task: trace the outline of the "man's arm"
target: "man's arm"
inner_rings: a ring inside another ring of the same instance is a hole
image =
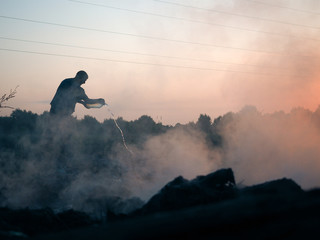
[[[90,105],[93,104],[100,104],[101,106],[106,104],[104,99],[102,98],[96,99],[92,99],[88,98],[88,97],[85,93],[85,92],[81,87],[81,92],[78,98],[77,97],[77,102],[83,105],[87,108],[90,108]]]

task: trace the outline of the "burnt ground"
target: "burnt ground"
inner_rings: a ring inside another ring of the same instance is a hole
[[[1,211],[1,239],[129,239],[246,239],[311,239],[320,234],[320,189],[304,191],[294,181],[284,178],[253,186],[239,188],[235,185],[232,169],[222,169],[206,176],[201,176],[189,181],[182,177],[178,177],[166,185],[141,208],[129,214],[120,216],[109,214],[109,219],[106,223],[92,222],[84,213],[71,212],[58,215],[46,210],[46,218],[41,219],[42,213],[37,214],[41,221],[36,221],[25,212],[15,216],[7,210],[7,219]]]
[[[310,239],[315,236],[319,236],[320,230],[320,196],[319,192],[315,193],[310,193],[303,197],[289,200],[270,197],[271,198],[262,197],[254,199],[249,197],[241,199],[231,200],[223,203],[194,207],[177,211],[157,213],[146,216],[120,220],[110,223],[105,226],[99,226],[73,231],[69,231],[58,234],[40,236],[34,239],[147,239],[235,239],[241,237],[241,239],[301,239],[306,238]],[[314,196],[310,198],[313,194],[318,195],[315,200]]]

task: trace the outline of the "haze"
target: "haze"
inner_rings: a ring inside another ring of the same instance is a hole
[[[104,97],[116,115],[128,120],[136,119],[143,115],[147,115],[166,124],[185,123],[196,120],[201,112],[207,114],[214,118],[231,111],[239,111],[244,105],[255,105],[260,112],[267,113],[281,110],[289,112],[292,108],[300,106],[314,111],[320,103],[319,62],[320,2],[315,0],[261,0],[257,1],[241,0],[190,0],[186,1],[176,0],[161,1],[143,0],[90,0],[76,1],[60,0],[52,1],[46,0],[38,1],[0,0],[0,43],[1,95],[19,86],[17,95],[9,104],[14,107],[38,113],[50,110],[49,104],[60,82],[66,78],[73,77],[78,70],[86,70],[90,78],[83,87],[90,98]],[[110,117],[106,109],[88,110],[78,106],[74,115],[81,119],[84,115],[90,115],[101,121]],[[12,112],[8,109],[0,111],[0,115],[8,115]]]

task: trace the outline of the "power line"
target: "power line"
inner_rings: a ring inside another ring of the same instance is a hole
[[[267,34],[272,35],[284,37],[304,39],[315,41],[320,41],[320,39],[309,38],[305,37],[291,35],[266,31],[252,29],[239,27],[225,25],[223,24],[213,23],[205,21],[201,21],[197,20],[178,17],[160,14],[134,10],[130,9],[111,6],[103,4],[100,4],[87,2],[75,0],[68,0],[68,1],[82,4],[111,9],[129,12],[146,15],[153,16],[170,19],[181,21],[193,22],[194,23],[205,24],[219,27],[224,28],[229,28],[234,30],[252,32],[263,34]]]
[[[196,45],[201,46],[220,48],[236,50],[243,51],[251,52],[268,54],[277,55],[283,55],[283,53],[279,52],[270,51],[264,50],[259,50],[243,48],[238,47],[234,47],[219,45],[207,43],[195,42],[165,38],[156,37],[144,35],[140,35],[128,33],[98,29],[90,28],[71,25],[62,24],[42,21],[22,18],[12,17],[0,15],[0,18],[2,18],[20,21],[42,24],[68,28],[84,30],[98,32],[113,34],[125,36],[135,37],[155,40],[159,40],[163,41],[179,43]],[[298,56],[301,57],[309,57],[307,56]]]
[[[292,11],[301,12],[314,15],[320,15],[320,13],[318,12],[316,12],[305,10],[294,8],[289,7],[285,6],[278,5],[270,3],[257,1],[253,0],[246,0],[244,1],[252,2],[258,4],[266,5],[272,7],[278,8],[287,9]]]
[[[165,64],[151,63],[132,61],[121,60],[102,58],[90,57],[80,56],[70,55],[60,54],[41,52],[30,51],[24,50],[14,49],[4,48],[0,48],[1,51],[5,51],[23,53],[51,56],[62,57],[72,58],[83,59],[91,60],[104,61],[121,63],[134,64],[143,65],[156,66],[163,67],[178,68],[182,69],[203,70],[215,71],[219,72],[236,73],[255,75],[269,76],[278,77],[305,77],[307,76],[286,75],[282,75],[266,73],[253,72],[249,72],[233,70],[229,70],[210,68],[192,67],[188,66],[174,65]]]
[[[178,6],[188,8],[198,9],[199,10],[212,12],[229,15],[245,18],[254,19],[262,21],[277,23],[299,27],[308,28],[313,29],[320,30],[320,27],[316,27],[307,25],[293,23],[282,21],[265,18],[258,17],[240,14],[236,13],[232,13],[219,10],[216,10],[199,7],[188,5],[183,4],[179,3],[171,2],[163,0],[153,0],[155,1],[167,4],[175,5]]]
[[[67,47],[82,49],[111,52],[116,53],[121,53],[125,54],[138,55],[152,57],[157,57],[184,60],[201,62],[214,63],[223,64],[236,65],[254,67],[264,68],[281,69],[277,67],[267,66],[263,66],[254,64],[236,63],[227,62],[211,60],[199,59],[174,56],[162,55],[143,53],[137,52],[133,52],[116,50],[100,48],[89,47],[74,45],[58,43],[47,42],[30,40],[13,38],[5,37],[0,36],[0,39],[30,43],[42,44],[49,45]]]

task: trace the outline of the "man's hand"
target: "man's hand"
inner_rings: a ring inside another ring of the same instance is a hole
[[[105,105],[106,104],[104,99],[103,98],[99,98],[101,99],[98,99],[98,103],[103,104],[101,105]]]

